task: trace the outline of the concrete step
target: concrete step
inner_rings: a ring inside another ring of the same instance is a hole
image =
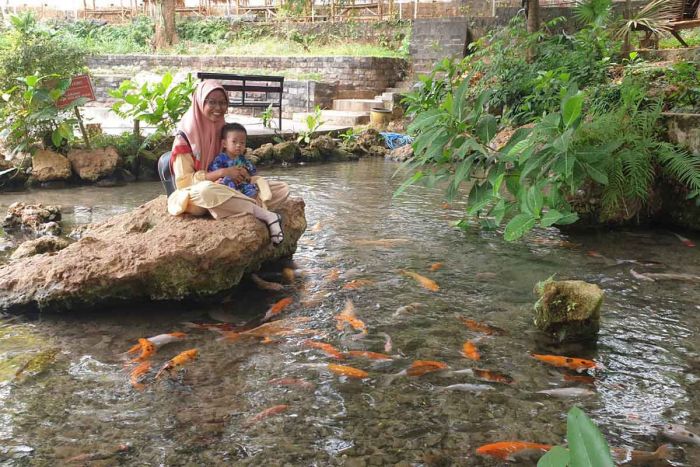
[[[333,104],[333,110],[344,111],[357,111],[368,112],[375,107],[383,108],[384,104],[382,100],[370,99],[334,99]]]
[[[321,110],[321,119],[324,123],[336,125],[346,125],[351,126],[369,123],[369,112],[359,111],[327,110]],[[293,113],[292,120],[299,122],[305,122],[308,115],[314,115],[310,112],[302,112],[298,113]]]

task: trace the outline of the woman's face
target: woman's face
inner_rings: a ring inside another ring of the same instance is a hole
[[[227,112],[228,104],[227,98],[223,90],[217,89],[208,94],[204,101],[203,112],[206,118],[213,122],[218,122],[222,120]]]

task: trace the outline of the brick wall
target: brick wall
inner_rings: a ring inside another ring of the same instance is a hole
[[[270,75],[281,74],[306,74],[317,73],[321,75],[321,80],[305,80],[285,79],[283,98],[283,116],[290,117],[292,113],[312,110],[317,104],[323,108],[331,108],[333,99],[342,98],[366,98],[375,96],[396,83],[403,77],[406,63],[403,59],[366,57],[236,57],[214,56],[196,57],[180,56],[120,55],[90,57],[88,64],[91,69],[100,70],[93,78],[98,102],[108,103],[112,101],[107,91],[115,88],[124,80],[132,78],[140,70],[150,70],[155,68],[185,71],[220,71],[245,74],[260,74],[261,70]],[[237,112],[254,112],[254,109],[237,109]]]

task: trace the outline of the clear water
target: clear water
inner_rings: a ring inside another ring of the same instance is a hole
[[[293,192],[306,200],[308,226],[293,260],[298,268],[295,287],[280,293],[259,291],[246,282],[220,306],[154,304],[86,313],[7,318],[0,321],[0,460],[6,465],[56,465],[85,453],[98,465],[388,465],[502,465],[501,461],[477,457],[474,450],[483,443],[514,439],[553,444],[564,443],[566,411],[577,403],[598,423],[611,445],[652,451],[662,442],[652,425],[673,421],[700,433],[700,292],[693,284],[678,282],[639,282],[628,270],[700,274],[700,248],[687,248],[668,231],[627,231],[567,236],[554,229],[537,232],[519,243],[505,243],[496,233],[457,230],[453,225],[460,216],[460,204],[444,206],[439,192],[417,187],[392,200],[394,163],[370,160],[353,163],[299,167],[266,172],[289,183]],[[536,333],[532,324],[533,284],[552,275],[597,283],[607,292],[598,346],[551,346]],[[323,353],[301,344],[308,336],[288,336],[266,345],[252,338],[226,343],[213,331],[188,329],[182,322],[243,322],[263,314],[271,304],[288,295],[296,299],[283,315],[312,318],[305,326],[338,349],[384,351],[384,332],[393,338],[392,362],[373,362],[356,359],[340,362],[368,371],[370,379],[352,380],[309,365],[335,362]],[[92,188],[0,194],[0,210],[17,200],[64,205],[66,226],[99,221],[143,203],[162,192],[157,182],[105,189]],[[418,359],[445,361],[453,370],[478,366],[510,374],[516,382],[481,394],[440,391],[442,385],[477,382],[468,376],[429,375],[388,379]],[[188,332],[188,339],[158,350],[144,391],[133,390],[123,354],[138,338],[176,331]],[[530,352],[559,354],[594,359],[606,365],[593,386],[562,381],[563,372],[531,359]],[[477,364],[459,354],[464,341],[479,336],[462,325],[454,316],[466,316],[507,329],[508,335],[486,337],[478,343],[483,359]],[[370,332],[363,340],[337,330],[335,318],[349,298]],[[172,377],[154,381],[155,370],[180,351],[197,347],[200,358]],[[590,387],[597,393],[592,397],[565,400],[549,398],[535,391],[565,386]],[[676,445],[673,465],[700,465],[700,447]],[[278,377],[296,377],[316,384],[313,391],[275,386],[267,382]],[[57,358],[13,376],[31,357],[46,349],[59,349]],[[441,288],[432,293],[399,272],[404,268],[434,279]],[[288,410],[247,425],[251,416],[278,404],[288,404]],[[384,246],[362,244],[367,239],[406,239]],[[425,306],[393,317],[398,307],[415,302]],[[372,281],[357,289],[342,288],[354,278]],[[128,452],[109,457],[121,443],[130,445]],[[441,270],[429,271],[433,262],[445,263]],[[590,257],[592,249],[606,258]]]

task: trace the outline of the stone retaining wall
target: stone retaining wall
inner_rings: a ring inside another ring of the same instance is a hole
[[[396,58],[362,57],[246,57],[224,56],[170,56],[148,55],[105,55],[88,58],[88,67],[92,69],[107,69],[115,67],[130,67],[145,71],[155,68],[182,69],[196,71],[216,71],[227,70],[232,73],[251,74],[289,74],[293,75],[320,74],[320,81],[334,84],[338,93],[337,98],[370,97],[382,92],[386,88],[391,87],[403,77],[407,66],[405,60]]]

